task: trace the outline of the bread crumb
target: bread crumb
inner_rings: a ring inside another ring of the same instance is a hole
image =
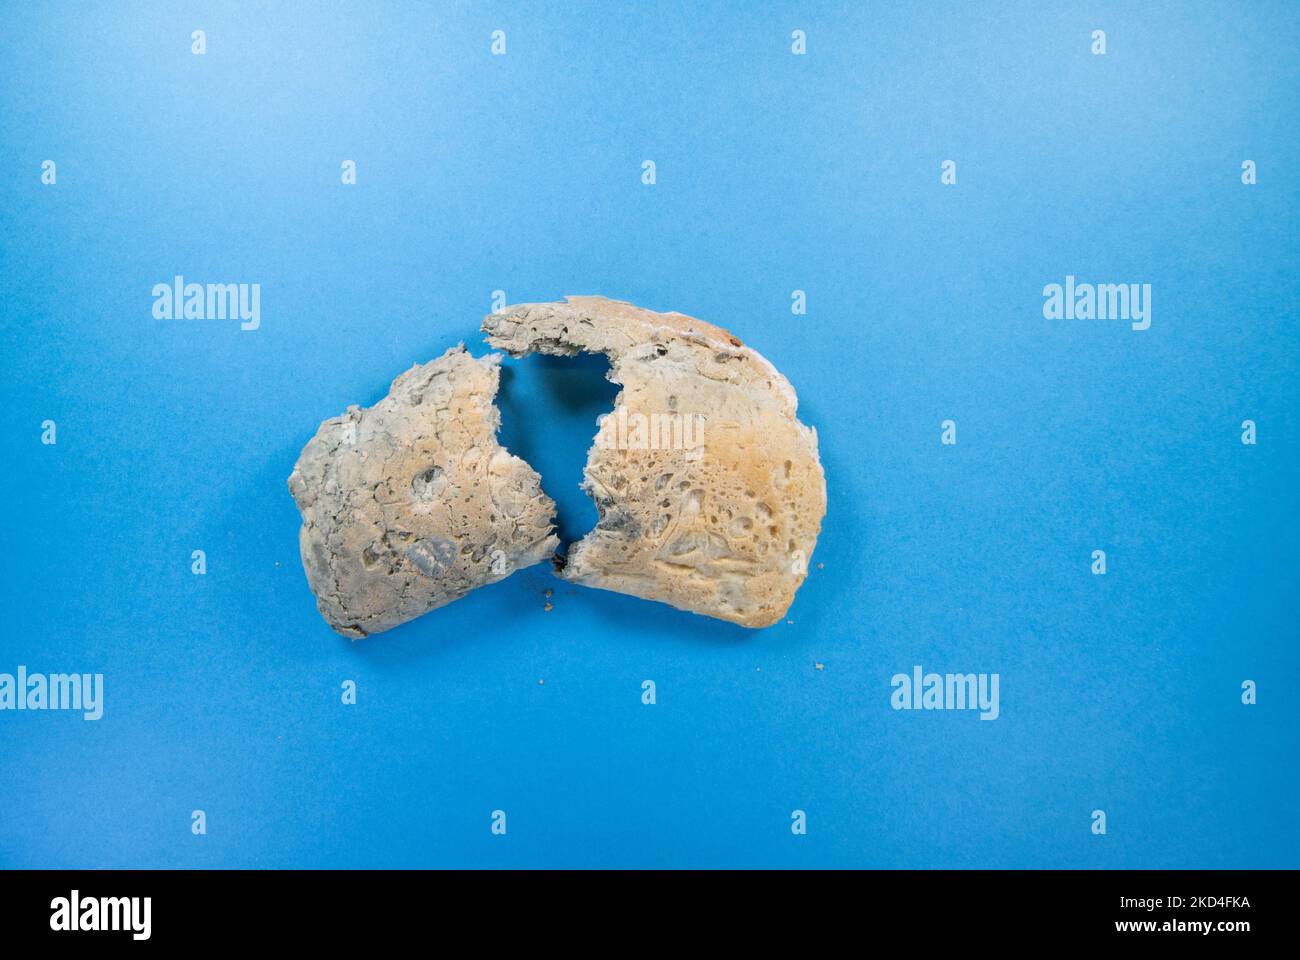
[[[551,612],[553,609],[553,603],[547,602],[543,608],[545,612]]]
[[[824,563],[820,562],[817,565],[817,569],[822,570],[820,569],[824,569]]]
[[[815,662],[815,669],[819,671],[824,671],[825,667],[824,663],[820,662]]]

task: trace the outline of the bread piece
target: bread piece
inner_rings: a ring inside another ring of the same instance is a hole
[[[322,617],[339,633],[357,638],[384,631],[457,599],[471,590],[552,556],[559,542],[553,532],[554,502],[542,492],[537,472],[498,443],[499,412],[492,403],[498,389],[500,354],[475,360],[460,346],[399,376],[384,399],[371,408],[349,407],[344,415],[326,420],[304,448],[287,484],[302,514],[299,550]]]
[[[600,517],[597,527],[570,548],[559,575],[568,581],[668,603],[675,607],[753,627],[771,626],[785,614],[806,574],[827,503],[815,432],[796,418],[797,398],[790,384],[766,359],[723,329],[678,313],[659,313],[599,297],[569,297],[566,302],[516,305],[485,317],[482,327],[492,345],[517,357],[533,352],[570,356],[580,351],[605,353],[612,366],[607,378],[623,387],[613,414],[603,418],[586,466],[583,488],[595,500]]]

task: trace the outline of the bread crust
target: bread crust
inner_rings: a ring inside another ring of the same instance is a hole
[[[343,415],[326,420],[304,448],[287,482],[301,513],[300,546],[302,562],[322,616],[338,632],[353,639],[384,631],[457,599],[476,588],[552,556],[559,542],[553,532],[554,502],[542,491],[537,473],[524,461],[508,453],[497,440],[499,412],[493,403],[499,383],[500,354],[474,359],[460,344],[430,363],[418,364],[395,379],[388,394],[371,408],[350,407]]]
[[[659,313],[603,297],[575,296],[558,303],[519,304],[485,316],[482,327],[491,345],[519,358],[533,352],[555,355],[602,353],[610,359],[609,380],[622,386],[613,414],[603,419],[585,469],[584,489],[595,501],[601,517],[596,528],[570,548],[558,575],[572,582],[667,603],[675,607],[754,628],[772,625],[785,615],[806,575],[826,508],[826,489],[815,430],[798,421],[796,391],[770,362],[724,329],[681,313]],[[650,423],[650,445],[626,425],[639,417]],[[663,443],[666,424],[675,429],[684,442]],[[693,439],[686,426],[695,417],[703,417]]]

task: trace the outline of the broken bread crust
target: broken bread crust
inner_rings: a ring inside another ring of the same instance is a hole
[[[655,312],[600,297],[569,297],[565,302],[516,305],[485,317],[482,327],[491,345],[517,358],[532,352],[568,356],[582,351],[606,354],[612,366],[607,378],[622,386],[612,417],[604,417],[584,472],[583,488],[595,501],[601,518],[594,529],[571,547],[558,574],[568,581],[654,600],[749,627],[771,626],[786,614],[806,574],[826,508],[826,489],[814,431],[796,419],[797,398],[791,385],[767,360],[725,330],[683,314]],[[692,439],[684,426],[702,416],[702,435]],[[625,428],[640,417],[652,436]]]
[[[371,408],[349,407],[345,414],[325,421],[303,450],[287,484],[301,512],[300,548],[303,564],[323,618],[339,633],[355,638],[381,632],[458,599],[471,590],[552,556],[559,542],[553,531],[554,503],[542,492],[537,472],[498,443],[499,412],[492,402],[498,389],[500,354],[475,360],[460,344],[432,362],[415,366],[395,379],[387,396]]]

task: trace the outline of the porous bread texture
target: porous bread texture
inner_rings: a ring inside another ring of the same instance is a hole
[[[554,502],[542,492],[537,472],[498,443],[499,412],[493,403],[498,388],[500,354],[474,359],[460,344],[434,361],[413,367],[394,380],[387,396],[370,409],[351,405],[343,415],[326,420],[304,448],[287,482],[301,513],[300,550],[307,577],[322,616],[338,632],[354,639],[384,631],[464,596],[469,591],[552,556],[559,542],[553,532]]]
[[[491,345],[518,358],[532,352],[570,356],[580,351],[604,353],[612,364],[607,379],[622,386],[613,414],[604,418],[586,464],[583,489],[594,499],[601,519],[589,535],[571,546],[558,575],[575,583],[625,593],[753,628],[771,625],[785,616],[806,574],[827,505],[824,476],[818,457],[816,432],[796,419],[797,398],[791,385],[767,360],[725,330],[680,313],[659,313],[600,297],[570,297],[563,303],[520,304],[486,316],[482,325]],[[696,416],[703,416],[702,444],[686,430]],[[650,436],[632,426],[640,415],[648,420]]]

